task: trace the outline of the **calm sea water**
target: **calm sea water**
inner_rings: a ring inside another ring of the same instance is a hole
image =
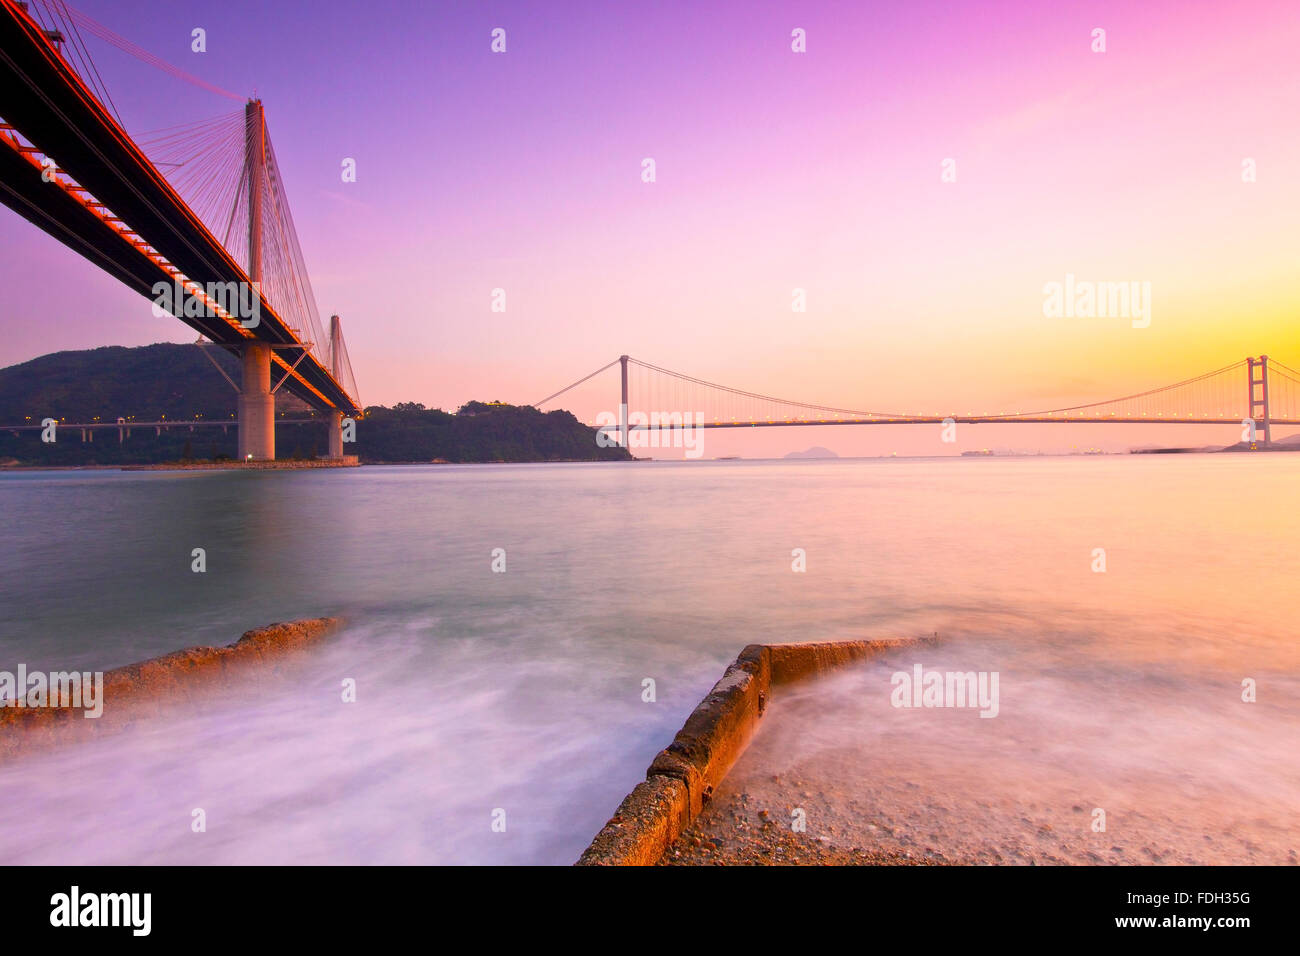
[[[1038,799],[1095,804],[1098,792],[1142,806],[1154,839],[1185,848],[1228,826],[1252,827],[1245,842],[1283,861],[1295,845],[1300,797],[1300,642],[1299,455],[388,467],[290,473],[10,472],[0,477],[0,669],[106,669],[197,644],[225,644],[260,624],[330,613],[347,626],[311,655],[302,678],[283,691],[145,723],[108,741],[0,764],[0,856],[10,863],[499,862],[571,863],[741,647],[752,642],[941,634],[922,664],[1001,671],[1001,717],[957,725],[926,718],[882,738],[874,709],[824,705],[838,756],[860,744],[863,766],[929,793],[952,782],[944,750],[960,744],[966,776],[984,774],[1014,803],[1017,779]],[[994,824],[958,801],[948,825],[969,835]],[[855,678],[848,703],[889,691]],[[342,679],[357,680],[358,702],[341,703]],[[1245,677],[1257,680],[1258,703],[1240,701]],[[207,573],[190,571],[194,547],[206,549]],[[192,809],[204,808],[208,831],[191,833]],[[1208,861],[1248,858],[1236,842]],[[492,572],[494,548],[506,549],[506,573]],[[791,571],[794,548],[806,551],[807,572]],[[642,701],[644,679],[655,680],[656,702]],[[495,809],[505,810],[506,832],[492,832]],[[1105,548],[1106,573],[1094,573],[1095,549]]]

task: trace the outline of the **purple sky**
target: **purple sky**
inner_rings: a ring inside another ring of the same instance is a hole
[[[912,410],[1067,404],[1160,385],[1266,351],[1298,367],[1295,212],[1299,207],[1300,7],[1293,3],[889,3],[592,3],[186,2],[79,0],[76,7],[163,59],[232,91],[262,97],[322,315],[340,313],[363,402],[414,400],[451,409],[471,398],[532,401],[623,353],[741,388],[850,407]],[[191,333],[7,210],[0,215],[0,365],[61,349],[192,339]],[[128,129],[134,134],[237,110],[238,106],[86,38]],[[1042,314],[1043,284],[1066,275],[1152,282],[1153,324],[1142,330],[1116,319],[1049,319]],[[755,455],[824,443],[846,454],[925,450],[935,442],[896,430],[843,429],[718,438],[710,452]],[[1162,440],[1163,433],[989,431],[975,444],[1058,447],[1104,440]],[[573,399],[583,418],[613,404],[613,375]],[[506,28],[508,53],[489,51],[492,28]],[[792,28],[807,30],[808,53],[790,51]],[[190,52],[192,28],[207,30],[207,53]],[[790,312],[794,287],[807,289],[808,312]],[[1258,183],[1241,183],[1243,158],[1258,162]],[[1107,52],[1090,51],[1092,28],[1107,29]],[[340,181],[343,158],[357,159],[357,183]],[[941,161],[956,158],[957,183],[941,183]],[[657,182],[640,182],[642,158],[656,159]],[[507,313],[490,312],[492,289],[506,289]],[[1211,430],[1194,440],[1234,439]]]

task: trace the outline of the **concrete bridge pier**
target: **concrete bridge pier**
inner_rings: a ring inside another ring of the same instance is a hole
[[[328,412],[326,416],[328,439],[328,457],[334,459],[343,458],[342,422],[343,413],[336,409]]]
[[[250,342],[242,347],[242,378],[238,404],[239,421],[238,436],[238,452],[240,460],[275,460],[274,397],[270,390],[271,345],[259,342]]]

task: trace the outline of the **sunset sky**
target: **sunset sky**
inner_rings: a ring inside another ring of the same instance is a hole
[[[740,388],[835,406],[926,411],[1063,405],[1144,390],[1265,352],[1300,368],[1300,119],[1300,5],[1293,1],[1021,3],[455,3],[76,0],[74,6],[163,59],[228,90],[261,96],[322,315],[341,314],[362,401],[454,407],[472,398],[529,403],[623,354]],[[61,349],[193,340],[192,333],[8,210],[0,210],[0,366]],[[133,135],[239,109],[239,104],[186,84],[87,36],[96,64]],[[1122,318],[1046,318],[1042,287],[1070,273],[1082,279],[1151,282],[1153,309],[1147,329]],[[718,438],[709,453],[754,456],[822,444],[845,454],[921,453],[935,441],[902,430],[846,428]],[[1039,448],[1164,441],[1169,430],[1001,426],[973,444]],[[570,405],[585,419],[618,401],[613,370]],[[1233,433],[1187,429],[1165,443],[1231,442]],[[491,30],[506,29],[507,53],[490,52]],[[193,28],[207,30],[207,53],[190,52]],[[792,289],[807,289],[807,313],[791,312]],[[492,289],[506,289],[507,312],[491,313]],[[356,158],[357,182],[340,181],[345,157]],[[791,51],[792,29],[806,30],[807,53]],[[656,161],[656,182],[640,180],[645,157]],[[955,160],[956,182],[942,182],[942,161]],[[1105,29],[1105,53],[1093,53],[1093,29]],[[1257,182],[1242,182],[1245,159],[1254,160]]]

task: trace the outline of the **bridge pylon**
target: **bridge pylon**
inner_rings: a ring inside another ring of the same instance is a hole
[[[619,410],[619,423],[621,444],[624,449],[629,449],[629,400],[628,367],[629,356],[625,354],[619,357],[621,368],[621,396]]]
[[[239,415],[238,452],[241,460],[275,460],[274,398],[270,381],[272,349],[269,344],[250,340],[241,347],[242,380],[238,405]],[[261,100],[249,100],[245,110],[246,168],[246,187],[248,191],[249,227],[248,275],[252,282],[259,283],[262,277],[262,204],[265,163],[265,120]]]
[[[328,457],[341,459],[343,457],[342,424],[343,414],[339,409],[332,409],[327,415]],[[331,372],[337,381],[341,381],[342,370],[341,353],[342,336],[340,316],[332,315],[330,319],[330,350]]]
[[[1271,431],[1268,382],[1267,355],[1261,355],[1258,359],[1248,356],[1249,408],[1250,418],[1256,423],[1257,433],[1262,430],[1264,445],[1271,443]]]

